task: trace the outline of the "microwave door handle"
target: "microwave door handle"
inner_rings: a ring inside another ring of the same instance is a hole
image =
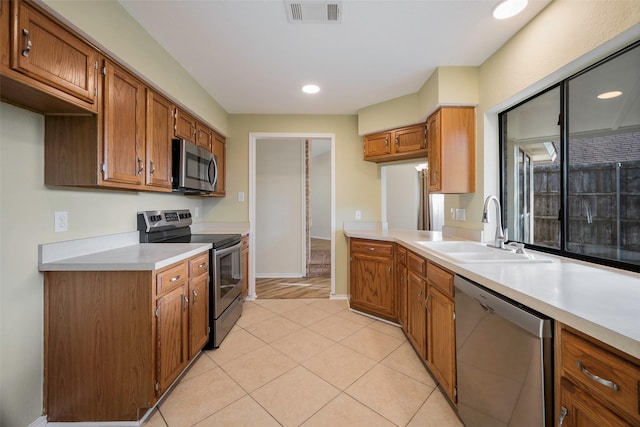
[[[218,176],[218,170],[217,163],[215,159],[215,157],[212,157],[209,164],[208,172],[209,178],[209,182],[214,190],[217,182]]]

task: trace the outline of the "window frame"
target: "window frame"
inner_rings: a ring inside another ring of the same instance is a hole
[[[508,200],[506,183],[507,175],[505,154],[506,130],[503,125],[503,116],[536,98],[559,87],[560,116],[559,120],[560,130],[559,150],[561,155],[560,166],[560,236],[559,248],[520,242],[525,244],[526,248],[542,252],[587,262],[640,273],[640,264],[636,264],[607,258],[603,258],[572,252],[567,249],[567,242],[569,219],[569,212],[567,208],[569,201],[568,185],[569,179],[569,158],[568,154],[569,148],[569,128],[568,124],[569,110],[569,82],[574,79],[640,46],[640,41],[636,41],[587,67],[532,95],[508,108],[498,112],[498,151],[499,177],[502,224],[503,228],[507,219],[505,201]]]

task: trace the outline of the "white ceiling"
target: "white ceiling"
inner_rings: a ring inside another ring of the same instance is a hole
[[[551,1],[531,0],[523,13],[509,20],[497,21],[490,14],[498,0],[342,0],[342,23],[335,24],[288,23],[284,0],[118,0],[123,6],[194,78],[228,113],[287,114],[354,114],[361,108],[418,91],[437,66],[479,66]],[[312,96],[301,93],[301,87],[309,82],[321,86],[321,93]]]

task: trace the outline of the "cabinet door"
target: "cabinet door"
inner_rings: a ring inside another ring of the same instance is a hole
[[[96,101],[97,50],[32,8],[26,2],[10,2],[18,9],[12,36],[12,56],[11,67],[16,70],[30,77],[93,105]],[[9,6],[5,3],[3,7]]]
[[[622,420],[607,408],[591,398],[588,394],[567,380],[562,378],[560,390],[560,397],[561,407],[557,410],[558,416],[558,425],[564,427],[631,427],[632,425]]]
[[[421,277],[410,271],[407,276],[408,278],[408,336],[414,347],[422,357],[426,360],[426,347],[427,343],[426,338],[426,312],[424,302],[426,298],[426,291],[425,280]]]
[[[351,304],[353,307],[390,320],[396,320],[395,299],[395,287],[393,281],[393,258],[371,257],[365,256],[358,254],[353,254],[352,271],[354,281],[351,288]]]
[[[428,364],[434,374],[452,402],[456,401],[454,392],[456,375],[455,371],[456,367],[455,360],[455,334],[454,311],[454,302],[433,286],[428,285],[427,319],[428,331],[427,336],[428,348],[428,352],[427,356]]]
[[[422,125],[401,129],[394,131],[394,153],[408,153],[426,149],[426,142],[425,127]]]
[[[171,190],[171,141],[173,134],[173,106],[171,102],[151,90],[147,89],[146,142],[146,184],[150,186]]]
[[[207,343],[209,336],[209,298],[208,294],[209,284],[209,274],[203,274],[189,281],[189,359],[192,359],[203,347]]]
[[[364,137],[364,157],[365,159],[379,156],[383,156],[391,154],[391,132],[384,132],[377,134],[371,135]]]
[[[173,382],[186,366],[188,359],[187,336],[187,316],[188,304],[186,294],[186,284],[174,289],[158,299],[156,303],[156,331],[157,337],[156,348],[157,394],[161,395]]]
[[[428,153],[429,175],[429,192],[437,192],[441,191],[441,167],[442,163],[441,156],[441,142],[440,123],[441,111],[437,111],[428,118],[427,123],[427,141]]]
[[[213,131],[209,128],[198,122],[196,125],[197,136],[196,141],[197,141],[197,145],[201,146],[212,153],[213,147]]]
[[[146,100],[146,88],[141,82],[119,67],[109,61],[105,61],[104,73],[103,142],[103,155],[105,160],[103,166],[103,181],[126,184],[139,185],[143,182],[143,174],[145,166],[145,152],[144,148],[145,128],[144,124]]]
[[[396,263],[396,281],[398,300],[398,321],[402,328],[406,331],[408,324],[408,315],[407,298],[408,294],[407,273],[407,267],[399,263]]]
[[[185,139],[194,143],[195,144],[197,143],[196,138],[197,129],[196,120],[191,116],[185,112],[177,108],[176,107],[175,116],[174,129],[174,133],[175,137]]]
[[[226,142],[225,138],[215,132],[213,135],[213,149],[212,151],[216,158],[218,169],[218,177],[217,181],[213,195],[220,196],[226,196],[226,184],[225,180],[226,168]]]

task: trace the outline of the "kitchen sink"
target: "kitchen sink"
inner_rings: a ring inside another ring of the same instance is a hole
[[[478,242],[466,241],[419,241],[418,244],[428,250],[433,252],[437,255],[457,263],[549,263],[553,261],[549,258],[541,258],[528,253],[516,253],[515,250],[505,250],[494,248]]]

